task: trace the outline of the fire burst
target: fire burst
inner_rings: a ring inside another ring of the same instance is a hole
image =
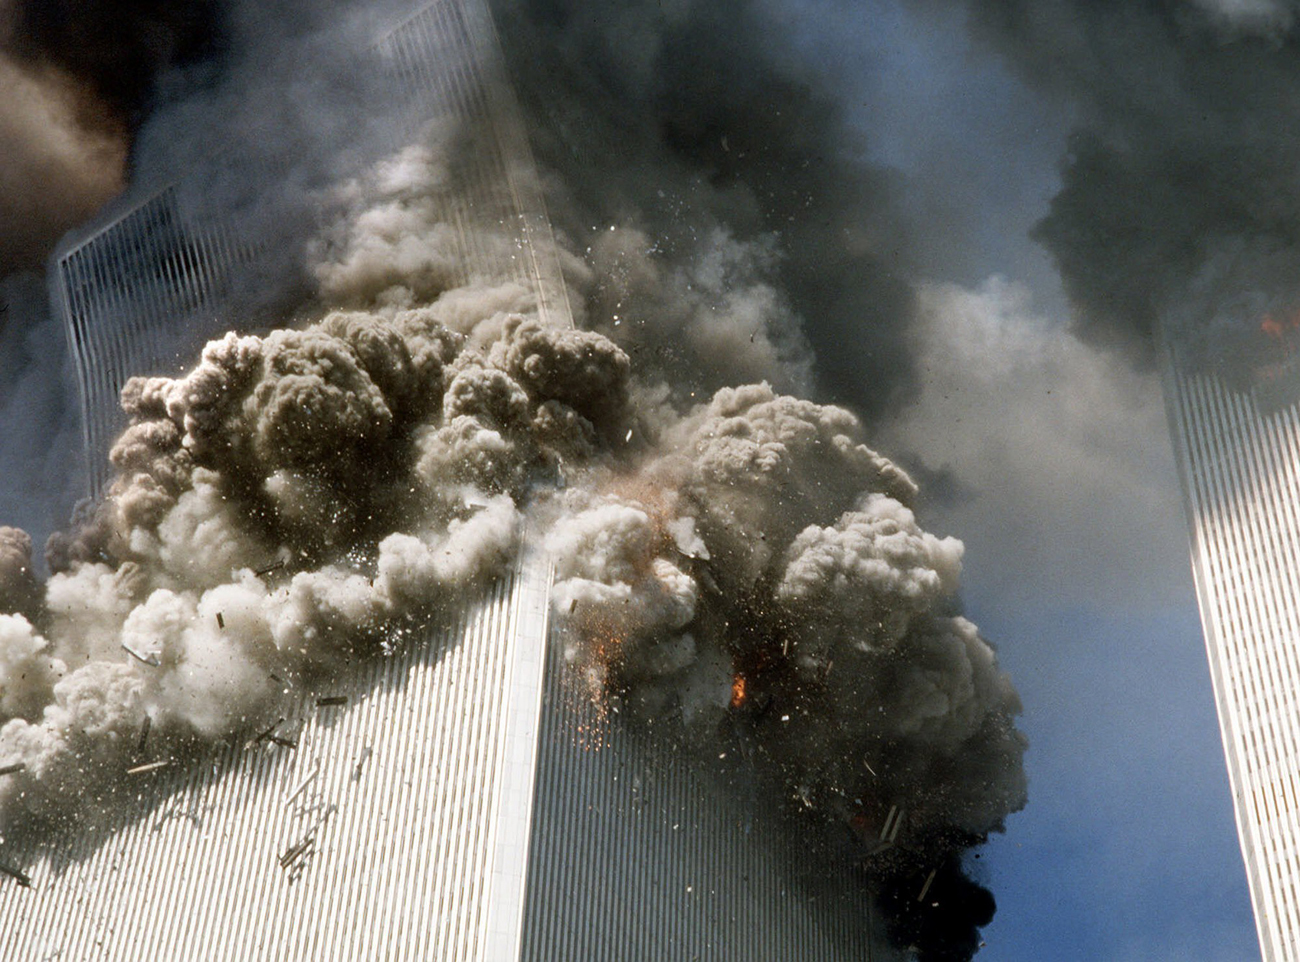
[[[740,707],[744,702],[746,698],[746,680],[743,675],[738,674],[734,676],[731,691],[731,696],[730,707],[734,709]]]

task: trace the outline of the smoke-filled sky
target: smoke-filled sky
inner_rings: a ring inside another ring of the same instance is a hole
[[[743,0],[587,4],[560,0],[502,0],[494,8],[570,269],[581,326],[614,338],[646,379],[667,378],[679,396],[754,381],[857,411],[867,443],[904,466],[922,488],[917,511],[926,530],[965,542],[961,593],[966,613],[994,643],[1024,700],[1030,803],[972,869],[1000,902],[980,959],[1243,959],[1257,955],[1192,598],[1180,503],[1152,361],[1154,323],[1191,331],[1215,364],[1252,337],[1222,321],[1289,311],[1299,193],[1291,169],[1299,9],[1289,1]],[[38,307],[39,269],[56,239],[134,178],[161,177],[236,133],[259,146],[248,169],[272,169],[350,93],[304,82],[279,102],[241,99],[245,83],[320,21],[348,21],[348,3],[132,4],[126,15],[103,17],[100,4],[0,3],[0,269],[10,309],[0,321],[0,519],[43,537],[63,521],[78,490],[77,425],[61,334]],[[819,521],[828,544],[884,517],[866,502]],[[313,501],[285,463],[271,493],[309,518]],[[306,196],[330,171],[302,170],[295,181]],[[344,290],[346,260],[319,278]],[[583,505],[571,538],[597,523]],[[142,423],[157,418],[157,400],[139,405]],[[426,439],[425,459],[456,441]],[[200,110],[225,120],[196,130]],[[466,413],[485,400],[466,388]],[[681,612],[646,612],[670,625]]]

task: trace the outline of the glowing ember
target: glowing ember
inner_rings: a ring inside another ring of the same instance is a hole
[[[745,702],[746,694],[746,682],[744,676],[739,674],[734,677],[731,690],[731,699],[730,704],[732,708],[736,708]]]

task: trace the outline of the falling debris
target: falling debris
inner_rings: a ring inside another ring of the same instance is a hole
[[[146,714],[142,723],[136,747],[137,754],[143,753],[145,749],[152,724],[152,717]]]
[[[255,737],[254,742],[261,742],[270,739],[280,725],[284,723],[285,717],[280,717],[271,725],[264,730],[259,732]]]
[[[329,707],[346,705],[349,697],[340,695],[334,696],[325,696],[316,699],[315,703],[317,707]]]
[[[140,765],[127,769],[126,775],[134,775],[146,773],[158,770],[171,765],[171,760],[162,760]]]
[[[903,819],[904,811],[898,805],[892,805],[880,835],[880,841],[892,844],[896,841]]]
[[[286,718],[280,717],[276,722],[264,730],[260,731],[254,738],[251,744],[269,742],[290,749],[297,749],[297,744],[296,740],[279,735],[275,732]]]
[[[224,629],[225,625],[223,615],[221,612],[216,612],[216,621],[219,629]]]
[[[155,668],[161,667],[161,662],[157,655],[144,656],[125,643],[121,643],[121,648],[137,661],[148,666]]]
[[[32,888],[32,880],[26,873],[18,869],[0,862],[0,873],[13,879],[21,886],[25,888]]]
[[[319,768],[313,767],[309,772],[285,798],[285,804],[292,804],[306,789],[319,773]]]
[[[19,773],[25,770],[27,766],[22,762],[19,762],[0,767],[0,776],[2,776]]]
[[[302,859],[309,855],[314,845],[314,838],[309,835],[287,849],[279,856],[279,864],[281,868],[290,869]]]
[[[932,869],[927,876],[917,897],[917,902],[923,902],[928,893],[937,873],[937,869]]]
[[[372,748],[366,745],[362,750],[355,765],[352,775],[352,781],[359,781],[362,775],[364,765],[370,758],[372,754]]]
[[[255,576],[262,577],[282,569],[287,565],[283,559],[255,569]]]

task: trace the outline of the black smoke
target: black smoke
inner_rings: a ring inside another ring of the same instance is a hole
[[[1261,319],[1271,313],[1284,322],[1296,309],[1300,287],[1300,182],[1294,173],[1300,126],[1300,37],[1295,30],[1295,7],[1282,1],[1243,5],[1203,0],[970,0],[972,29],[1077,119],[1061,166],[1062,186],[1034,234],[1054,256],[1069,295],[1078,309],[1077,330],[1088,341],[1122,350],[1146,366],[1154,360],[1153,337],[1157,324],[1190,336],[1202,350],[1219,355],[1256,345]]]
[[[561,203],[551,203],[557,226],[579,250],[610,224],[638,228],[651,238],[661,262],[699,259],[700,249],[718,230],[745,242],[771,245],[768,277],[782,293],[792,318],[787,340],[806,340],[817,360],[813,377],[819,395],[875,415],[909,397],[917,377],[905,339],[914,315],[909,231],[897,201],[902,184],[895,173],[867,162],[864,145],[849,129],[841,93],[781,43],[781,28],[765,6],[744,0],[663,4],[652,0],[596,6],[567,0],[495,2],[510,68],[529,118],[533,143],[544,169],[553,171]],[[607,330],[623,293],[620,257],[610,257],[597,289],[591,326]]]

